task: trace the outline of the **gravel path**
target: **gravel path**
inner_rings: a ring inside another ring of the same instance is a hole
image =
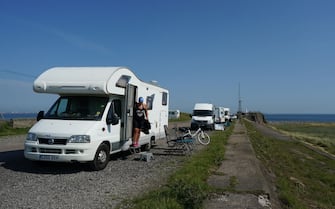
[[[85,209],[100,208],[115,208],[122,200],[134,197],[149,189],[155,188],[161,186],[172,172],[176,170],[187,157],[174,152],[168,152],[165,139],[157,140],[157,145],[150,149],[155,158],[149,162],[139,161],[139,154],[129,154],[125,153],[121,154],[113,155],[110,162],[104,170],[95,172],[91,171],[87,165],[78,163],[77,164],[49,163],[37,164],[25,159],[23,155],[23,144],[25,136],[17,136],[13,137],[0,137],[0,209],[15,208],[43,208],[55,209],[80,208]]]

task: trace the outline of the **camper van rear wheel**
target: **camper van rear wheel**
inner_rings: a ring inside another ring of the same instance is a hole
[[[109,156],[110,156],[109,152],[109,148],[108,145],[104,144],[101,144],[98,148],[96,153],[95,156],[94,160],[91,162],[91,166],[93,170],[100,170],[104,169],[107,165],[109,161]]]

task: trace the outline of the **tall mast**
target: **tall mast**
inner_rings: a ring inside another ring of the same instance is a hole
[[[242,114],[242,102],[240,94],[240,84],[239,82],[238,89],[238,113],[241,114]]]

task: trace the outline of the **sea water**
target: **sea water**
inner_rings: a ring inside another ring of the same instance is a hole
[[[264,114],[266,121],[271,122],[285,122],[283,121],[292,122],[335,122],[335,114]]]
[[[36,118],[38,113],[0,113],[0,120],[4,120],[17,119],[31,119]]]

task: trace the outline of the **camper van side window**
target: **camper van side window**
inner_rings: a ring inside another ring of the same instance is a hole
[[[58,113],[56,114],[59,115],[61,113],[66,111],[67,103],[68,105],[68,100],[67,99],[63,99],[61,100],[60,100],[58,109],[57,110]]]
[[[168,101],[168,96],[167,92],[163,92],[162,95],[162,105],[165,106],[167,105]]]
[[[154,96],[148,96],[146,99],[147,110],[152,110],[153,106],[153,104]]]
[[[119,124],[119,120],[121,119],[121,101],[119,100],[113,100],[110,107],[108,111],[107,119],[106,120],[107,124],[109,124],[114,125]]]
[[[65,112],[68,104],[68,100],[67,98],[63,99],[65,98],[59,98],[53,105],[48,112],[47,112],[45,117],[48,118],[55,118],[59,117],[62,112]]]
[[[117,99],[118,100],[113,100],[114,114],[115,112],[118,116],[119,117],[121,118],[122,114],[121,107],[121,100]]]

